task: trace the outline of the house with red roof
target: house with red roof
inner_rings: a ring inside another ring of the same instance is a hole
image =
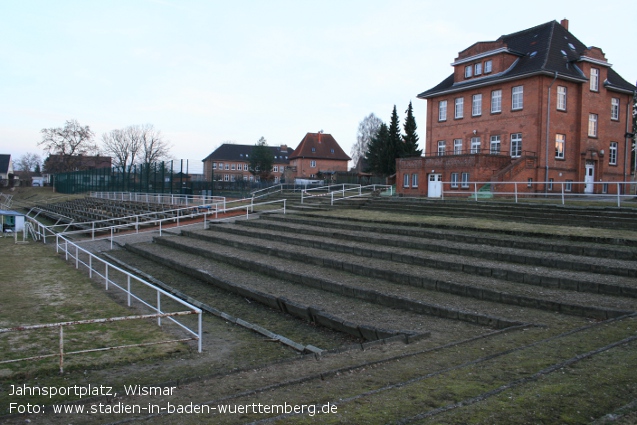
[[[344,172],[348,171],[348,163],[351,159],[343,150],[331,134],[326,134],[321,131],[317,133],[307,133],[295,150],[289,156],[291,170],[296,179],[310,180],[317,179],[324,179],[328,176],[334,176],[336,172]]]

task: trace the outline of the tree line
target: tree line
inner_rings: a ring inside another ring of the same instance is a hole
[[[352,160],[361,171],[368,172],[379,175],[389,176],[396,172],[396,158],[421,156],[423,150],[418,147],[419,136],[417,134],[417,127],[411,101],[406,111],[406,116],[402,131],[395,104],[392,112],[389,125],[386,124],[372,113],[361,121],[358,129],[357,140],[352,149]]]
[[[44,162],[38,154],[27,153],[18,159],[15,163],[16,170],[36,173],[43,172],[51,174],[82,170],[90,167],[85,157],[98,157],[102,155],[111,157],[112,165],[126,171],[130,171],[134,165],[159,162],[170,158],[170,142],[152,124],[133,125],[120,129],[115,129],[103,134],[101,138],[101,145],[95,141],[95,134],[89,126],[81,126],[77,120],[66,120],[64,127],[45,128],[41,130],[42,138],[38,144],[46,154]]]

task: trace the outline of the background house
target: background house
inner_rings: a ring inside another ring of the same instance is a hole
[[[613,193],[617,186],[607,183],[628,181],[630,173],[630,141],[625,134],[632,131],[632,100],[635,87],[615,72],[600,48],[586,46],[568,31],[568,20],[554,21],[501,37],[494,41],[476,43],[459,53],[452,65],[454,69],[451,75],[434,87],[417,96],[427,101],[426,157],[397,159],[397,192],[407,195],[439,196],[444,184],[444,191],[467,191],[474,188],[470,181],[490,182],[490,190],[508,191],[512,189],[501,183],[507,181],[526,182],[522,190],[537,192],[561,190],[563,184],[566,192],[599,193]]]
[[[329,179],[337,172],[346,172],[348,169],[348,161],[352,159],[345,153],[336,141],[331,134],[319,133],[307,133],[297,147],[290,156],[290,166],[294,173],[295,178],[300,179]]]
[[[250,156],[252,152],[253,145],[222,144],[203,160],[204,166],[204,179],[207,181],[212,181],[214,175],[214,180],[230,182],[239,181],[258,181],[258,176],[253,176],[249,171]],[[274,182],[279,183],[284,176],[285,168],[289,163],[289,157],[293,150],[285,145],[281,145],[277,147],[268,146],[272,153],[273,159],[273,168],[272,173]]]
[[[0,154],[0,186],[9,186],[9,185],[13,186],[15,182],[14,181],[15,175],[11,158],[11,155],[7,154]]]

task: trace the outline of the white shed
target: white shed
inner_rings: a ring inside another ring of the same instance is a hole
[[[25,215],[14,211],[4,210],[0,210],[0,228],[2,232],[20,232],[24,230],[25,220]]]

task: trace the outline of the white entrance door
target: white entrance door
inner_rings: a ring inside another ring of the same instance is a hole
[[[429,174],[428,183],[428,197],[433,198],[437,198],[441,197],[442,191],[441,174]]]
[[[594,163],[588,163],[588,161],[585,165],[585,177],[584,181],[585,183],[585,187],[584,192],[587,193],[593,193],[594,191]]]

